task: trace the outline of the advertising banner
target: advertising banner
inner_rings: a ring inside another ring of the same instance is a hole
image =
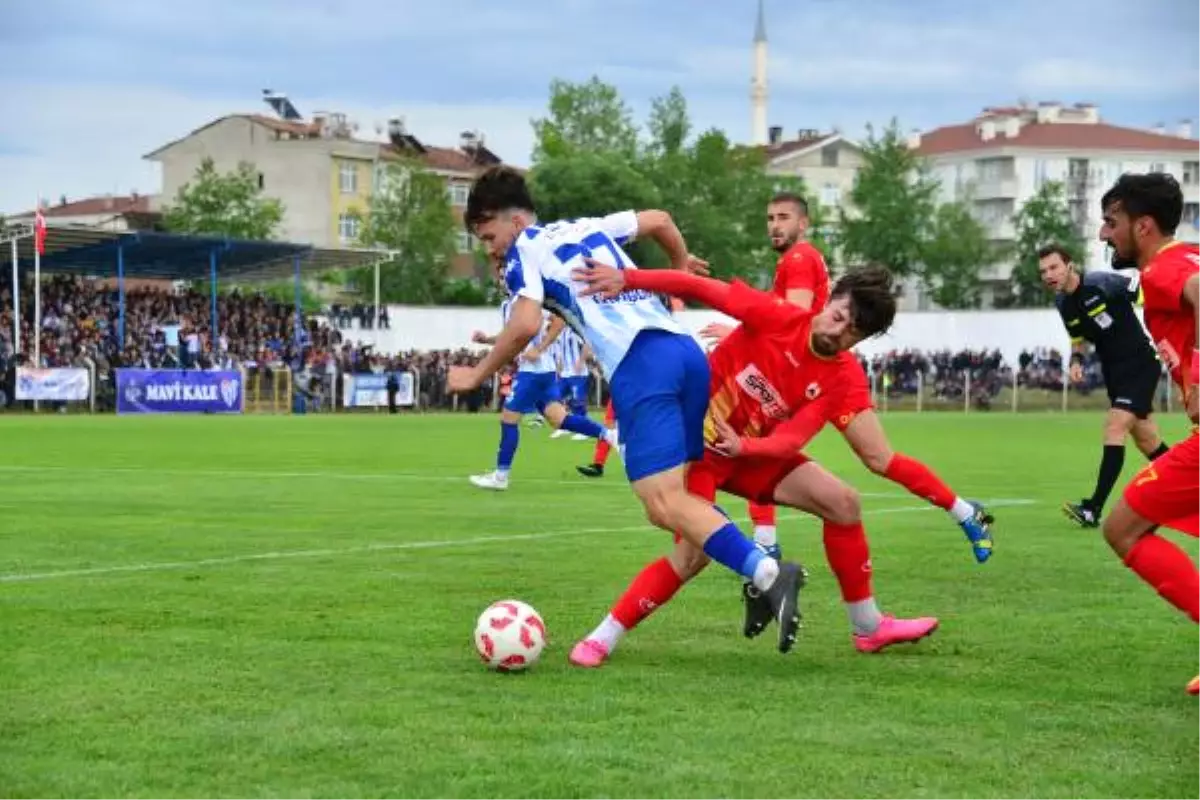
[[[242,413],[244,408],[244,386],[242,374],[237,371],[170,370],[160,369],[117,369],[117,413],[123,414],[166,413]]]

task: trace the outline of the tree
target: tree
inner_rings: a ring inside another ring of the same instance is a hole
[[[648,153],[651,157],[670,157],[679,153],[683,150],[691,129],[691,124],[686,99],[679,88],[675,86],[663,97],[655,98],[652,102],[650,115],[647,126],[650,137]]]
[[[237,239],[269,239],[274,236],[283,218],[284,206],[276,199],[263,197],[254,165],[242,162],[234,172],[223,174],[217,172],[212,159],[205,158],[197,170],[193,180],[180,188],[173,205],[164,210],[164,223],[167,230],[174,233],[219,235]]]
[[[617,89],[594,76],[587,82],[578,84],[556,79],[551,83],[548,116],[533,121],[535,140],[533,158],[535,165],[544,159],[569,156],[582,152],[605,152],[618,153],[634,159],[637,149],[637,130],[632,120],[632,113],[621,98]]]
[[[930,176],[915,152],[908,147],[894,119],[879,137],[871,127],[863,151],[863,164],[857,175],[850,196],[853,212],[840,211],[840,241],[843,255],[850,262],[883,264],[900,277],[918,274],[933,221],[938,182]]]
[[[398,251],[398,257],[380,266],[380,293],[382,301],[417,304],[435,303],[440,295],[456,245],[457,223],[453,215],[444,180],[414,160],[407,159],[390,164],[383,180],[372,197],[369,212],[364,219],[360,239],[363,245]],[[351,280],[360,291],[373,293],[374,269],[358,270]]]
[[[981,300],[981,284],[979,273],[995,255],[988,239],[986,230],[972,215],[969,207],[964,203],[947,203],[939,206],[934,214],[928,237],[922,251],[921,279],[924,286],[938,305],[952,309],[978,308]]]
[[[1083,259],[1086,253],[1086,243],[1072,219],[1063,184],[1052,181],[1044,184],[1035,195],[1025,202],[1013,219],[1017,239],[1011,253],[1014,267],[1010,280],[1011,295],[1003,300],[1003,304],[1016,307],[1047,306],[1053,302],[1052,294],[1046,291],[1040,279],[1037,250],[1050,243],[1061,244],[1077,261]]]

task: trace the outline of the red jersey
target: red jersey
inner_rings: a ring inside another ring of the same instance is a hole
[[[736,281],[730,288],[729,300],[743,323],[710,353],[711,380],[709,409],[705,424],[705,441],[711,443],[716,440],[715,417],[720,417],[744,438],[761,439],[805,409],[807,417],[824,420],[824,406],[835,401],[855,358],[849,353],[841,353],[829,359],[813,352],[810,339],[812,314],[771,295]]]
[[[828,271],[824,259],[819,250],[808,242],[800,241],[790,247],[778,260],[773,287],[773,294],[786,300],[788,290],[810,290],[813,294],[813,303],[811,309],[813,313],[820,312],[828,301],[830,292]]]
[[[1142,285],[1146,325],[1151,337],[1169,368],[1174,381],[1186,393],[1197,378],[1189,372],[1196,369],[1196,323],[1195,310],[1183,300],[1183,289],[1188,280],[1200,272],[1200,253],[1196,245],[1174,242],[1159,250],[1141,270],[1140,277]]]

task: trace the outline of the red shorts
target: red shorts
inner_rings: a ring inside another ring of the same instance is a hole
[[[855,358],[852,364],[847,364],[845,371],[846,382],[835,402],[829,410],[829,421],[842,433],[859,413],[873,408],[869,380],[859,361]]]
[[[806,455],[798,454],[787,459],[762,459],[754,458],[730,459],[706,449],[703,459],[690,465],[686,477],[688,492],[712,502],[717,491],[724,491],[760,504],[770,504],[774,502],[775,489],[782,480],[795,469],[811,460]]]
[[[1153,462],[1145,466],[1125,489],[1123,497],[1134,512],[1157,525],[1169,527],[1195,537],[1200,535],[1200,434],[1193,433],[1189,438],[1175,445]]]

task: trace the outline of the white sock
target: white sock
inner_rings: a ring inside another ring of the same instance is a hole
[[[626,628],[609,613],[598,627],[586,639],[602,642],[607,647],[610,653],[614,650],[626,632]]]
[[[882,621],[882,614],[872,596],[864,600],[845,604],[852,625],[856,633],[864,635],[873,634],[878,628]]]
[[[494,473],[495,477],[500,480],[506,481],[508,479],[510,470],[508,469],[501,469],[497,468]]]
[[[751,581],[758,590],[766,592],[772,586],[780,571],[778,562],[772,558],[762,558],[758,563]]]
[[[608,428],[603,435],[605,441],[614,448],[619,446],[619,439],[617,429]]]
[[[774,546],[777,542],[777,528],[773,525],[759,525],[755,526],[753,539],[755,543],[764,547],[769,547]]]
[[[957,496],[949,512],[960,524],[975,515],[975,508],[968,502]]]

